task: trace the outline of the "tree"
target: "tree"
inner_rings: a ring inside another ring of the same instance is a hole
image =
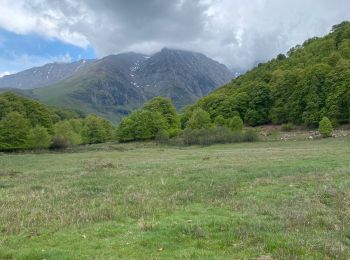
[[[186,127],[191,129],[195,129],[210,128],[211,126],[211,119],[209,113],[204,110],[200,108],[199,108],[195,110],[192,115],[188,122]]]
[[[30,128],[30,125],[28,120],[24,118],[24,116],[17,112],[9,112],[0,122],[0,148],[24,148],[26,143],[27,139],[28,132]]]
[[[326,117],[322,117],[324,118],[319,122],[319,130],[320,134],[324,137],[330,137],[332,134],[333,129],[331,121]]]
[[[243,127],[243,120],[238,116],[236,116],[230,119],[228,124],[229,128],[233,131],[238,132],[242,131]]]
[[[141,109],[134,112],[128,117],[124,118],[118,127],[117,134],[118,140],[123,142],[139,140],[145,140],[154,139],[157,133],[163,130],[167,131],[167,127],[168,125],[164,117],[159,113]]]
[[[28,148],[41,149],[45,149],[49,147],[51,143],[51,137],[48,132],[46,128],[41,126],[35,126],[37,127],[31,129],[28,134],[27,141],[27,146]]]
[[[167,124],[167,127],[169,130],[172,129],[172,131],[181,129],[180,128],[180,120],[178,115],[177,114],[175,106],[174,106],[169,98],[159,97],[155,97],[144,105],[143,109],[152,112],[157,112],[161,114],[165,119]]]
[[[71,122],[67,120],[63,121],[60,121],[54,125],[54,132],[55,136],[59,136],[64,138],[69,144],[70,145],[78,145],[82,143],[82,138],[79,132],[75,131],[78,130],[79,130],[79,128],[75,129]]]
[[[221,115],[220,115],[216,117],[214,122],[216,126],[222,126],[220,127],[225,126],[227,125],[227,120]]]
[[[101,143],[112,140],[113,134],[113,127],[110,122],[106,120],[95,115],[90,115],[85,119],[84,126],[82,130],[82,134],[83,142],[88,144]]]

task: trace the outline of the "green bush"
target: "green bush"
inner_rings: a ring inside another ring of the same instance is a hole
[[[55,136],[52,138],[52,142],[50,148],[56,150],[62,150],[67,148],[71,145],[67,139],[63,136]]]
[[[193,130],[188,128],[183,131],[182,136],[178,137],[173,140],[170,140],[170,143],[178,145],[180,144],[185,145],[208,145],[217,144],[234,143],[241,142],[245,141],[250,142],[258,140],[256,132],[252,133],[248,129],[248,131],[244,133],[236,131],[232,131],[232,130],[226,127],[217,127],[213,128],[204,129],[206,128],[198,129]]]
[[[323,138],[324,137],[330,137],[332,135],[333,129],[331,121],[326,117],[322,117],[324,118],[319,122],[319,131]]]
[[[155,141],[159,143],[164,144],[168,142],[170,138],[169,135],[169,133],[164,129],[160,129],[156,135],[155,137]]]
[[[257,132],[255,132],[257,131],[253,129],[249,129],[245,131],[244,131],[242,135],[242,141],[245,142],[255,142],[259,140],[259,137]]]
[[[44,149],[49,148],[49,147],[51,143],[51,137],[48,132],[46,128],[41,126],[35,126],[37,127],[31,129],[28,134],[27,141],[27,146],[28,148],[37,149]]]

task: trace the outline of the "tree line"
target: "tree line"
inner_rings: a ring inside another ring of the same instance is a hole
[[[110,122],[102,118],[95,115],[90,115],[86,117],[76,111],[65,109],[52,108],[30,99],[22,97],[12,92],[6,92],[0,95],[0,150],[31,149],[43,149],[50,148],[57,149],[82,144],[87,144],[105,142],[113,139],[114,128]]]

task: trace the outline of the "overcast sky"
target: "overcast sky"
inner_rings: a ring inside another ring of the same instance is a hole
[[[350,0],[14,0],[0,0],[0,75],[7,72],[14,72],[53,61],[70,61],[82,58],[94,58],[127,51],[133,51],[148,54],[154,53],[164,47],[178,48],[199,51],[235,69],[249,69],[257,63],[268,60],[311,37],[324,35],[329,32],[331,26],[345,20],[350,20]]]

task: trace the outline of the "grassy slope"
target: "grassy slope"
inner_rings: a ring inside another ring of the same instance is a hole
[[[146,144],[112,145],[109,149],[68,154],[50,154],[0,155],[0,258],[50,259],[95,258],[103,259],[118,258],[253,258],[266,259],[277,258],[288,259],[292,258],[323,259],[331,258],[350,259],[350,137],[333,139],[308,141],[262,142],[251,144],[219,145],[204,148],[192,147],[183,149],[160,147]]]

